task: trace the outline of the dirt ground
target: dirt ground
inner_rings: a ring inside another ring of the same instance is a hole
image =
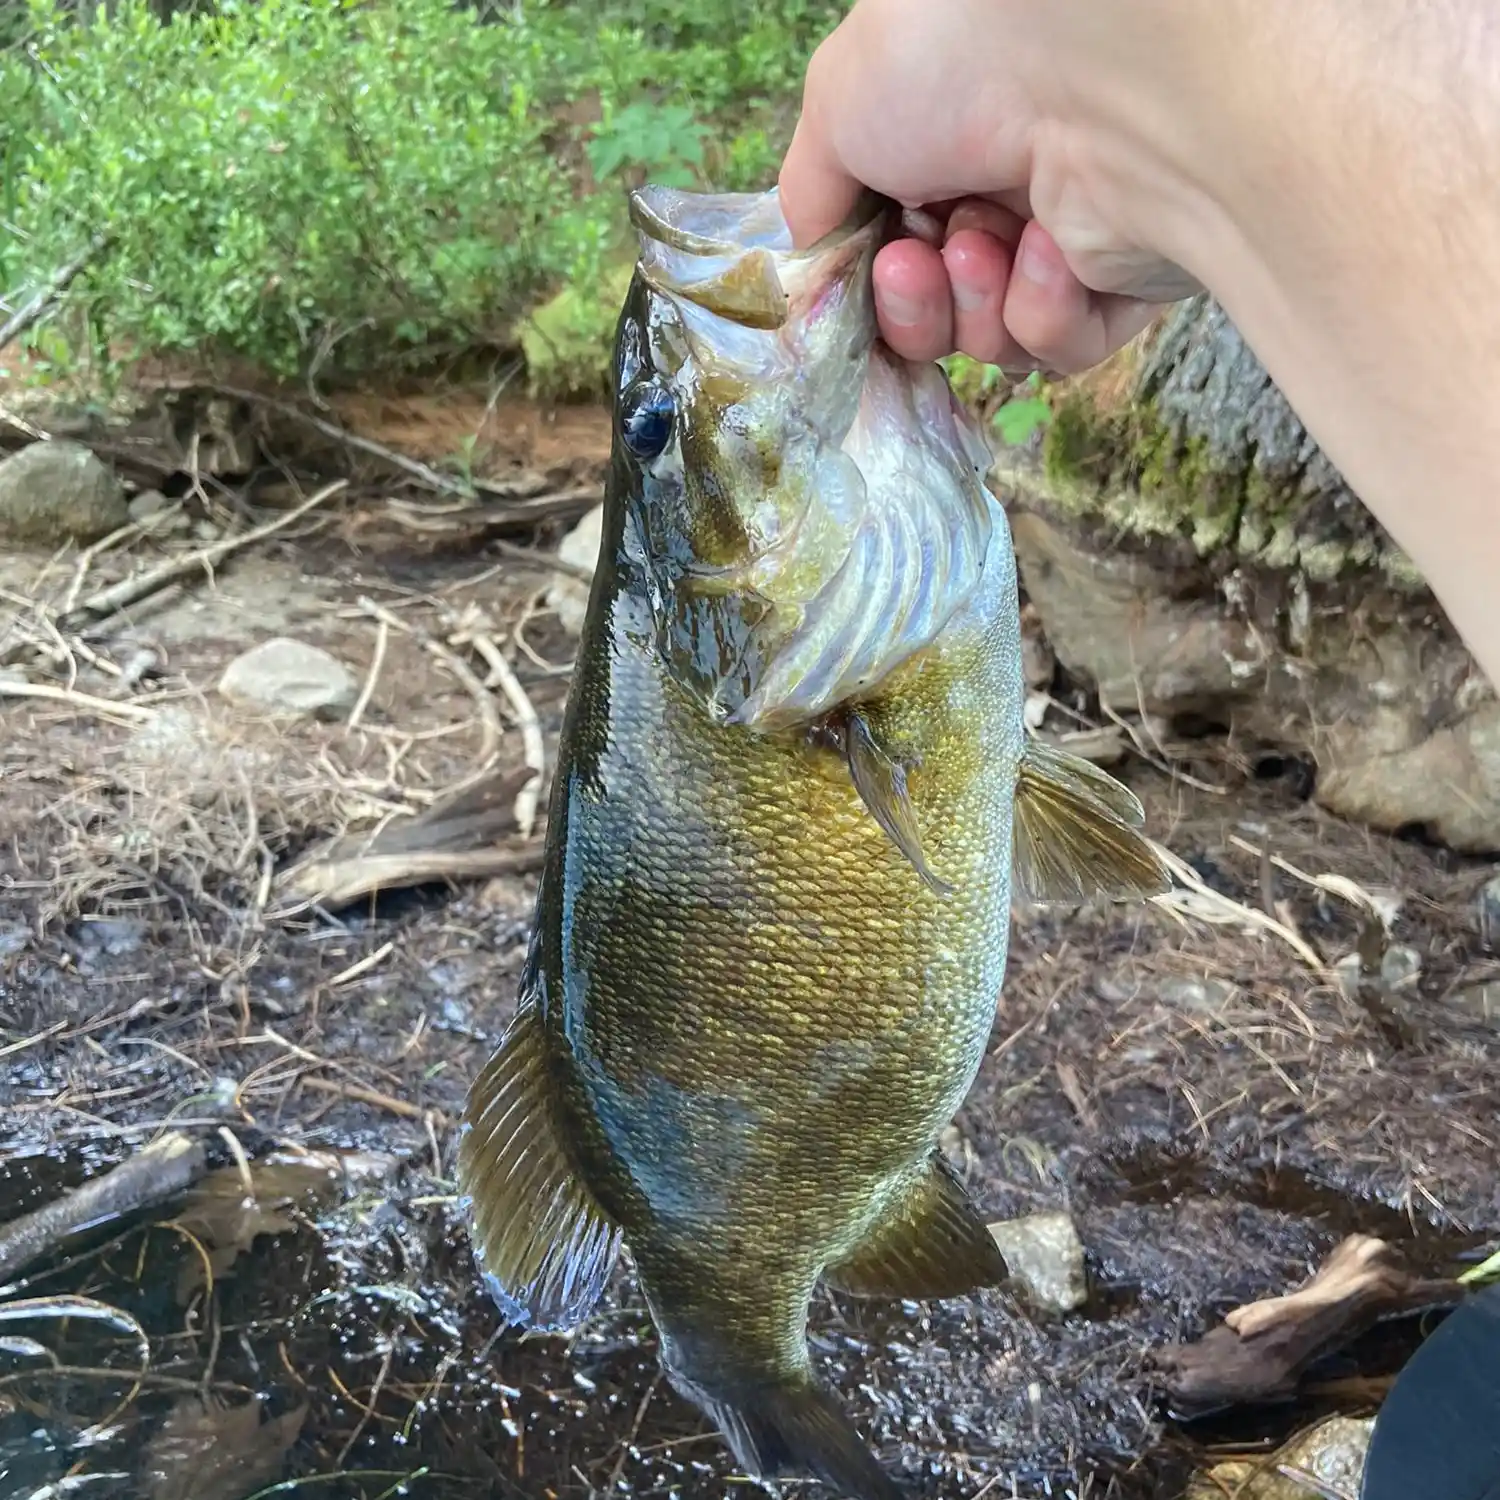
[[[202,1140],[214,1169],[193,1197],[96,1230],[10,1287],[0,1307],[0,1496],[82,1492],[176,1496],[719,1496],[735,1481],[720,1444],[657,1378],[652,1333],[626,1269],[598,1314],[568,1340],[505,1337],[473,1274],[453,1195],[454,1128],[466,1087],[509,1016],[531,916],[541,826],[524,838],[507,811],[526,751],[512,698],[483,688],[497,650],[537,714],[551,763],[574,643],[547,603],[550,551],[585,499],[535,527],[494,523],[450,498],[399,490],[365,469],[343,494],[96,628],[63,629],[67,602],[205,544],[202,535],[134,536],[92,557],[0,559],[0,655],[63,696],[0,698],[0,1125],[0,1223],[123,1160],[169,1125]],[[1091,1300],[1068,1317],[1038,1317],[1005,1291],[940,1305],[884,1307],[824,1294],[813,1323],[817,1356],[859,1423],[918,1496],[1175,1497],[1212,1444],[1260,1445],[1329,1408],[1355,1412],[1402,1357],[1402,1335],[1373,1334],[1318,1372],[1324,1395],[1208,1427],[1173,1420],[1150,1376],[1149,1351],[1200,1334],[1231,1306],[1299,1283],[1340,1236],[1359,1229],[1395,1243],[1413,1269],[1447,1275],[1500,1233],[1500,1005],[1500,963],[1483,944],[1475,901],[1493,869],[1335,822],[1310,805],[1302,766],[1245,762],[1212,740],[1175,750],[1170,775],[1135,758],[1119,769],[1147,802],[1150,829],[1188,871],[1177,897],[1146,908],[1018,914],[1012,965],[983,1073],[946,1143],[990,1218],[1067,1208],[1086,1246]],[[293,899],[285,873],[335,836],[400,826],[479,772],[507,790],[494,872],[331,903]],[[214,690],[223,667],[246,647],[281,633],[327,648],[362,682],[358,722],[255,722]],[[599,413],[546,414],[508,402],[489,415],[479,456],[491,475],[539,474],[582,492],[598,479],[606,428]],[[439,463],[485,415],[367,399],[339,416],[404,452]],[[314,479],[235,489],[176,476],[185,514],[230,536],[287,516]],[[1361,947],[1385,982],[1341,983],[1337,961]]]

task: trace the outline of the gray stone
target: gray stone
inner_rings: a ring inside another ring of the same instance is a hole
[[[1383,985],[1392,991],[1413,985],[1422,972],[1422,960],[1420,954],[1412,948],[1398,945],[1388,948],[1382,958],[1380,969],[1380,978]]]
[[[1493,952],[1500,952],[1500,875],[1496,875],[1481,888],[1477,899],[1480,933],[1485,946]]]
[[[1171,976],[1161,982],[1159,991],[1162,1002],[1178,1010],[1206,1014],[1216,1014],[1234,994],[1234,986],[1224,981],[1210,978],[1194,978]]]
[[[160,515],[171,507],[172,502],[158,490],[146,490],[135,496],[129,503],[127,508],[129,517],[133,522],[144,523]]]
[[[1488,981],[1460,989],[1451,996],[1451,1003],[1481,1021],[1500,1028],[1500,981]]]
[[[31,930],[25,922],[12,920],[0,921],[0,959],[19,953],[27,947],[31,940]]]
[[[286,637],[276,637],[240,655],[226,667],[219,684],[220,694],[237,705],[273,714],[308,715],[335,719],[350,709],[357,697],[357,683],[343,664],[323,649]]]
[[[0,667],[0,685],[10,685],[14,686],[27,684],[29,680],[28,675],[24,669],[16,666]]]
[[[71,542],[89,543],[126,524],[129,518],[123,488],[115,474],[86,446],[61,440],[32,443],[0,463],[0,541],[23,545],[58,546]]]
[[[603,507],[596,506],[584,515],[563,540],[558,549],[558,556],[560,560],[591,571],[595,568],[601,543]],[[590,584],[572,576],[559,575],[550,586],[545,600],[547,607],[554,611],[565,628],[573,635],[580,634],[585,617],[590,589]]]
[[[1014,1286],[1040,1311],[1067,1313],[1083,1305],[1088,1298],[1083,1247],[1070,1214],[1050,1211],[988,1225],[989,1231],[1006,1260]]]

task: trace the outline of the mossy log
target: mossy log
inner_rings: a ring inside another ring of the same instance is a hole
[[[1500,851],[1500,704],[1421,577],[1307,433],[1273,381],[1215,302],[1201,298],[1176,308],[1107,365],[1053,391],[1053,421],[1030,446],[1002,451],[995,474],[1011,506],[1022,580],[1060,663],[1118,711],[1222,726],[1242,747],[1311,754],[1317,765],[1316,797],[1329,811],[1384,829],[1419,829],[1465,852]]]

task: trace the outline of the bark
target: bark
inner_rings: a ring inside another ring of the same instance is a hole
[[[1200,298],[1174,310],[1114,361],[1055,393],[1053,420],[1039,442],[1001,453],[996,474],[1010,501],[1022,580],[1060,663],[1116,709],[1173,721],[1217,722],[1247,747],[1310,753],[1317,763],[1317,800],[1343,816],[1389,830],[1419,828],[1460,850],[1500,850],[1500,706],[1422,579],[1306,432],[1277,388],[1217,304]]]

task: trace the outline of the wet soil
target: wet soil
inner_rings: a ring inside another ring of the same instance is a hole
[[[476,1282],[453,1196],[454,1128],[466,1086],[511,1014],[536,883],[531,874],[421,886],[342,909],[276,913],[261,880],[326,835],[419,809],[471,767],[480,732],[469,695],[414,639],[391,632],[361,727],[237,721],[211,691],[226,660],[271,632],[322,643],[362,676],[376,659],[376,626],[359,602],[373,595],[436,638],[471,604],[505,645],[553,743],[573,643],[540,603],[548,573],[478,541],[415,540],[364,501],[318,533],[267,543],[95,646],[121,660],[144,643],[159,654],[145,701],[172,712],[173,735],[34,703],[0,704],[0,1222],[117,1163],[169,1124],[202,1136],[220,1173],[296,1148],[351,1163],[347,1180],[222,1256],[180,1202],[92,1232],[8,1290],[0,1305],[0,1497],[82,1493],[235,1500],[240,1496],[718,1497],[747,1488],[702,1420],[658,1381],[653,1335],[625,1266],[598,1312],[569,1339],[511,1337]],[[1091,1300],[1068,1317],[1039,1316],[1003,1291],[931,1306],[871,1304],[823,1293],[812,1320],[815,1355],[855,1418],[916,1496],[1178,1497],[1209,1444],[1277,1439],[1323,1410],[1368,1411],[1344,1394],[1196,1424],[1173,1420],[1150,1376],[1151,1349],[1200,1334],[1232,1306],[1297,1284],[1344,1233],[1371,1232],[1398,1244],[1414,1270],[1447,1275],[1500,1233],[1500,1029],[1464,996],[1500,971],[1477,930],[1475,895],[1492,870],[1341,824],[1312,808],[1295,766],[1279,779],[1239,778],[1223,744],[1205,740],[1188,769],[1229,791],[1208,793],[1137,763],[1126,767],[1157,837],[1249,916],[1229,924],[1156,907],[1017,915],[1013,959],[983,1073],[944,1144],[991,1219],[1062,1207],[1073,1214],[1087,1252]],[[184,1491],[161,1474],[159,1437],[170,1413],[241,1408],[256,1395],[266,1422],[233,1441],[269,1452],[249,1489],[221,1477]],[[1359,910],[1271,863],[1274,854],[1304,873],[1343,875],[1396,909],[1388,940],[1420,955],[1420,976],[1386,993],[1345,993],[1327,968],[1369,935]],[[1315,1372],[1324,1381],[1397,1369],[1420,1329],[1381,1329]],[[130,1329],[16,1302],[88,1296],[136,1320],[150,1345],[146,1372]],[[10,560],[4,585],[25,599],[47,560]],[[507,721],[498,770],[520,762],[521,736]],[[1323,960],[1316,969],[1280,935],[1290,930]]]

